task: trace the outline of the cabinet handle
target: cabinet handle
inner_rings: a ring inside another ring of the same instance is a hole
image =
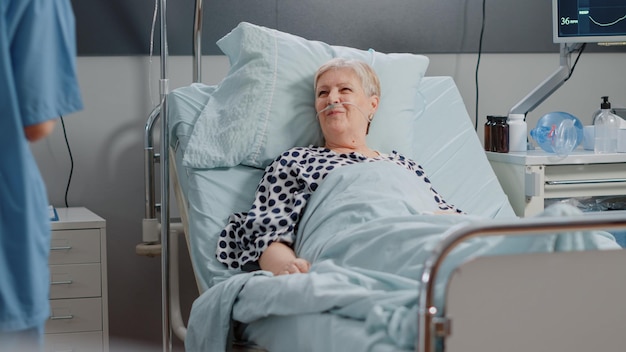
[[[68,250],[72,249],[72,246],[60,246],[56,247],[52,247],[49,249],[53,251],[64,250]]]
[[[49,319],[52,320],[67,320],[72,319],[75,317],[72,315],[64,315],[60,316],[50,316]]]
[[[553,181],[546,181],[547,186],[548,185],[565,185],[588,184],[611,183],[619,183],[626,182],[626,178],[615,178],[613,179],[599,179],[579,180],[575,180]]]
[[[73,280],[65,280],[63,281],[53,281],[52,280],[51,285],[69,285],[73,283]]]

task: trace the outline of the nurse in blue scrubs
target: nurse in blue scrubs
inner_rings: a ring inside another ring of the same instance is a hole
[[[0,5],[0,351],[28,351],[41,349],[44,326],[50,314],[48,301],[49,287],[48,255],[50,246],[50,230],[47,194],[41,175],[29,147],[29,143],[44,137],[51,132],[56,119],[60,116],[82,109],[82,102],[78,87],[75,65],[76,53],[74,16],[69,0],[1,0]]]

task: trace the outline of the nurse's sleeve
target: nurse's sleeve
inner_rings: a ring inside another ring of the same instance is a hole
[[[81,110],[83,106],[78,84],[76,69],[76,50],[75,21],[73,11],[69,0],[32,0],[20,14],[19,25],[14,38],[11,51],[13,66],[14,76],[23,126],[28,126]]]

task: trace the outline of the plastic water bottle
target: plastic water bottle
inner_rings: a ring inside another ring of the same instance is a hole
[[[619,117],[610,112],[611,106],[608,96],[603,96],[601,104],[601,114],[596,118],[595,125],[595,130],[594,153],[617,153],[617,136],[620,125]]]

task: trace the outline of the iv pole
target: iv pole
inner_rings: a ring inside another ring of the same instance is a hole
[[[169,144],[168,121],[168,111],[167,104],[169,90],[168,71],[167,61],[168,57],[167,31],[166,22],[166,0],[160,0],[160,47],[161,69],[160,89],[161,139],[160,155],[161,173],[161,244],[162,248],[161,253],[162,289],[162,333],[163,351],[168,352],[172,350],[172,333],[170,319],[170,307],[169,296],[170,292],[169,259],[170,216],[169,197],[169,157],[168,148]]]

